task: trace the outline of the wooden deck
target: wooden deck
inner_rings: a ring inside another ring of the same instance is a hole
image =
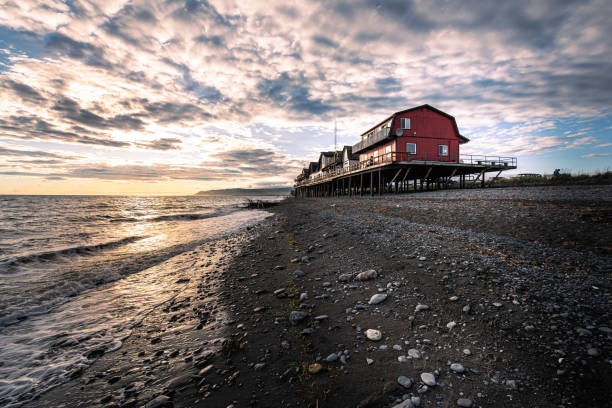
[[[488,156],[436,157],[427,157],[412,155],[390,153],[384,157],[373,158],[365,162],[358,163],[348,168],[334,169],[317,178],[296,181],[295,188],[297,197],[317,197],[347,195],[369,195],[422,190],[428,190],[432,187],[437,188],[444,188],[456,184],[452,178],[458,178],[459,188],[465,187],[470,175],[473,182],[480,182],[481,187],[485,187],[485,173],[494,172],[498,175],[503,171],[517,168],[516,158],[510,157]]]

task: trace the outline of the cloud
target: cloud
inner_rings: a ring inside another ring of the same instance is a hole
[[[4,147],[0,147],[0,156],[17,157],[24,157],[29,158],[33,157],[40,158],[56,159],[67,160],[74,160],[79,158],[78,156],[74,156],[62,154],[43,151],[20,150],[16,149],[12,149]]]
[[[611,155],[608,153],[596,153],[592,154],[588,154],[580,156],[583,158],[589,158],[604,157],[608,157]]]
[[[169,150],[180,150],[180,145],[182,142],[182,140],[178,138],[161,138],[157,139],[143,142],[136,142],[135,145],[142,148],[166,151]]]
[[[55,32],[45,36],[45,47],[50,50],[66,55],[71,58],[81,60],[87,65],[109,68],[113,65],[109,61],[105,59],[103,49],[86,42],[77,41],[60,32]]]

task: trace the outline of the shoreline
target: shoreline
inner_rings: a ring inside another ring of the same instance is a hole
[[[268,210],[275,214],[252,229],[215,244],[227,254],[213,273],[189,282],[192,292],[180,294],[173,304],[154,310],[116,352],[104,355],[78,378],[59,386],[27,406],[165,406],[247,406],[392,407],[406,398],[404,405],[437,406],[483,406],[606,406],[612,386],[612,371],[608,360],[612,334],[610,319],[610,251],[604,244],[610,215],[610,201],[582,201],[570,197],[574,208],[530,188],[531,199],[516,197],[504,200],[486,195],[466,200],[426,196],[395,196],[382,199],[341,199],[288,200]],[[354,280],[358,272],[375,269],[378,278],[367,281]],[[558,236],[558,220],[573,238],[571,245]],[[364,335],[366,329],[381,330],[382,340],[373,342]],[[421,373],[432,373],[437,384],[424,389]],[[216,331],[192,325],[203,315]],[[302,321],[290,322],[291,311],[307,313]],[[609,196],[610,188],[589,190],[594,196]],[[367,304],[374,294],[387,295],[379,304]],[[320,363],[322,371],[311,375],[307,367]],[[410,387],[397,383],[401,375],[411,379]],[[484,217],[478,226],[468,215]],[[430,307],[416,312],[418,304]],[[167,327],[163,334],[154,332]]]

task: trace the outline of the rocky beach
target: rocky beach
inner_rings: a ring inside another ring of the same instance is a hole
[[[176,279],[185,281],[185,289],[147,315],[118,350],[93,356],[96,363],[25,406],[40,407],[389,407],[610,407],[612,384],[611,257],[612,185],[454,190],[374,197],[287,200],[268,210],[275,215],[230,237],[211,241],[180,255],[190,262],[192,269]]]

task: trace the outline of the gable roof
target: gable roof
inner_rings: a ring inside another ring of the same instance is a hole
[[[343,159],[345,150],[348,154],[349,160],[357,160],[359,159],[359,155],[357,154],[353,154],[352,151],[352,146],[344,146],[342,151],[342,155]]]
[[[451,115],[444,112],[428,104],[424,104],[419,106],[396,112],[391,115],[363,133],[361,136],[365,135],[383,124],[391,119],[392,120],[391,127],[395,124],[396,116],[412,111],[424,108],[435,112],[450,119],[451,119],[455,130],[460,139],[461,139],[460,144],[465,143],[470,140],[460,134],[458,128],[455,118]]]

